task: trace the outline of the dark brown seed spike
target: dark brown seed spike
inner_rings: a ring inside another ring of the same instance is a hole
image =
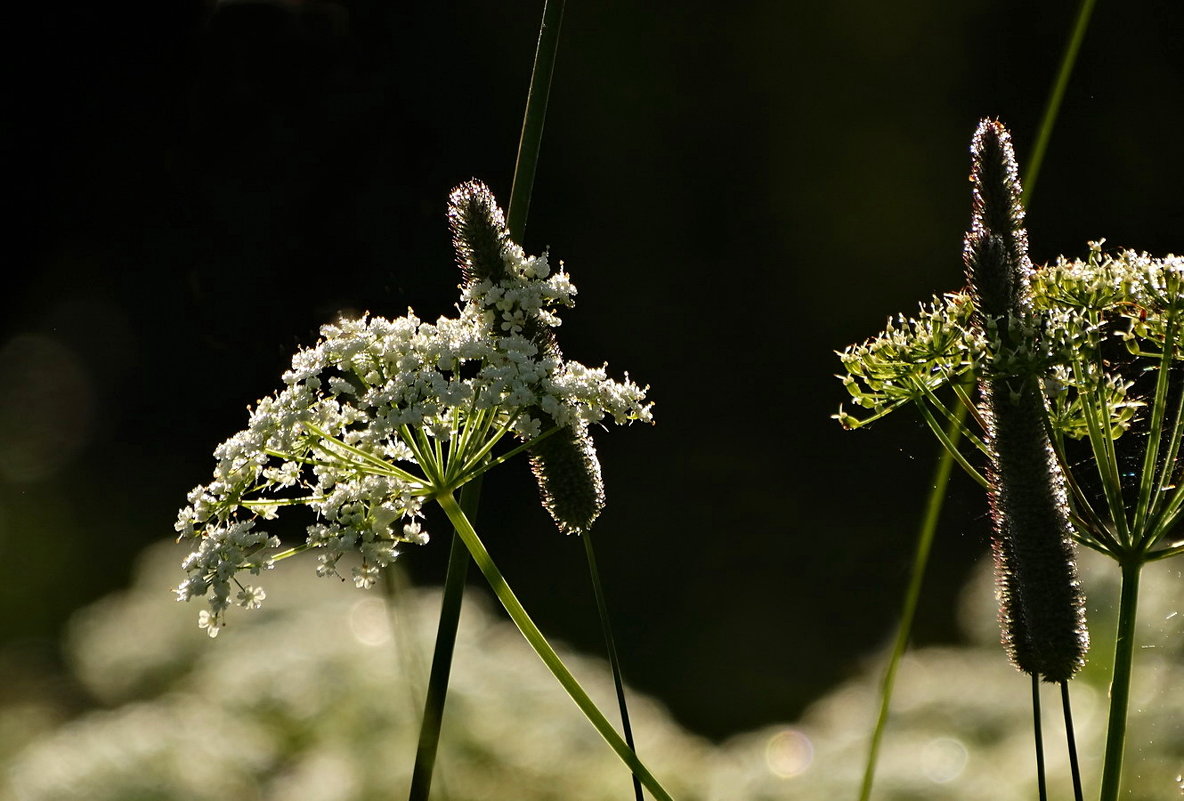
[[[995,525],[995,549],[1004,643],[1014,664],[1023,671],[1054,682],[1070,679],[1083,664],[1088,642],[1084,616],[1084,602],[1077,576],[1064,481],[1045,428],[1046,405],[1038,375],[997,365],[1023,363],[1013,358],[1037,343],[1024,341],[1024,337],[1034,337],[1029,282],[1030,270],[1018,172],[1008,133],[999,121],[982,121],[972,142],[972,224],[965,241],[964,257],[969,284],[976,304],[975,324],[987,335],[991,352],[980,382],[982,416],[987,423],[991,512]]]
[[[449,196],[448,217],[453,236],[452,241],[465,284],[470,285],[479,280],[499,281],[506,277],[506,269],[502,254],[504,246],[510,240],[503,214],[488,186],[479,181],[473,180],[456,187]]]

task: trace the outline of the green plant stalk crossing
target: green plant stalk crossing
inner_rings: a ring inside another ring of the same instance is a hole
[[[585,531],[581,536],[583,542],[598,611],[601,621],[603,637],[613,676],[615,690],[622,721],[622,727],[625,740],[630,750],[636,753],[636,749],[626,699],[622,673],[611,626],[607,603],[600,579],[591,538],[591,531]],[[636,801],[643,801],[643,795],[640,781],[636,774],[632,775]]]
[[[1110,703],[1100,801],[1117,801],[1119,796],[1134,649],[1135,629],[1140,572],[1143,564],[1142,556],[1122,562],[1122,581],[1115,646],[1114,664],[1110,692]]]
[[[1023,202],[1027,205],[1039,174],[1044,157],[1078,53],[1085,36],[1096,0],[1082,0],[1070,38],[1068,42],[1042,118],[1035,145],[1028,161],[1028,169],[1023,181]]]
[[[522,245],[541,141],[565,0],[549,0],[545,5],[525,109],[507,215],[507,225],[512,239]],[[460,533],[453,531],[441,615],[409,799],[413,801],[428,801],[432,774],[437,750],[464,587],[468,558],[458,541]],[[461,489],[461,503],[470,515],[474,514],[480,497],[481,483],[479,477]]]
[[[524,245],[525,228],[541,146],[541,141],[549,98],[565,4],[565,0],[548,0],[545,4],[519,144],[514,177],[507,213],[507,227],[513,241]],[[634,747],[620,666],[612,636],[611,624],[603,598],[603,591],[596,565],[591,541],[586,531],[583,536],[589,572],[596,597],[607,649],[609,654],[624,730],[630,749]],[[638,778],[634,776],[635,795],[638,801],[642,798]]]
[[[546,0],[527,99],[507,214],[507,226],[512,240],[522,245],[538,159],[558,45],[558,41],[565,4],[564,0]]]
[[[888,718],[896,674],[910,637],[928,560],[944,500],[944,493],[934,492],[929,496],[919,534],[900,622],[892,652],[882,681],[880,706],[870,745],[859,797],[861,801],[866,801],[870,798],[879,751]],[[934,476],[934,487],[944,487],[948,482],[954,460],[951,450],[943,448]],[[949,426],[948,437],[956,439],[967,413],[965,407],[960,406]]]
[[[409,796],[410,801],[426,801],[430,793],[458,625],[469,559],[464,543],[455,532],[452,537],[437,632]],[[482,480],[478,477],[461,490],[461,503],[470,517],[475,514]]]
[[[658,801],[674,801],[669,794],[638,758],[583,689],[533,622],[497,567],[468,519],[450,492],[443,492],[435,498],[444,511],[495,594],[528,643],[556,678],[579,708],[610,746]]]
[[[1022,178],[1022,201],[1027,208],[1030,204],[1033,192],[1069,80],[1072,74],[1080,48],[1085,36],[1096,0],[1082,0],[1043,115],[1032,155]],[[910,579],[910,593],[914,583],[919,587],[927,560],[938,518],[943,505],[952,465],[957,451],[957,443],[961,435],[961,425],[950,423],[948,443],[939,459],[934,484],[926,504],[927,513],[917,534],[917,555],[914,561],[914,574]],[[863,801],[870,799],[880,744],[891,704],[895,674],[910,632],[915,612],[915,604],[909,609],[906,593],[906,606],[902,613],[897,642],[885,674],[882,690],[880,710],[873,734],[859,799]],[[958,423],[965,422],[966,409],[964,405],[958,412]]]

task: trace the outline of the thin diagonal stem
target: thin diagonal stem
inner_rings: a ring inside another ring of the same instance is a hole
[[[1065,49],[1057,75],[1047,100],[1034,148],[1028,160],[1028,165],[1023,178],[1023,202],[1027,207],[1030,203],[1032,195],[1061,105],[1070,78],[1093,11],[1095,0],[1082,0],[1075,20],[1073,29]]]
[[[947,430],[943,430],[937,420],[924,402],[919,401],[917,405],[925,422],[943,446],[947,454],[962,467],[968,476],[985,489],[989,489],[989,482],[977,469],[972,466],[963,454],[959,451],[957,443],[965,428],[963,424],[966,417],[965,407],[959,407],[951,416]]]
[[[1039,794],[1040,801],[1047,801],[1046,772],[1042,736],[1042,727],[1039,691],[1039,677],[1037,673],[1031,674],[1032,694],[1033,722]]]
[[[673,801],[670,795],[632,751],[568,669],[530,617],[495,564],[472,526],[451,493],[443,493],[436,498],[454,526],[494,593],[531,647],[556,678],[579,708],[614,751],[658,801]]]
[[[613,635],[607,604],[600,579],[592,543],[590,530],[580,535],[584,543],[586,556],[602,627],[602,631],[611,668],[622,721],[622,728],[625,740],[630,750],[637,753],[631,726],[621,669]],[[636,801],[643,801],[643,794],[640,779],[634,773],[633,782]]]
[[[437,634],[409,795],[409,801],[425,801],[429,798],[448,687],[453,654],[469,560],[468,553],[462,538],[453,532]],[[479,478],[462,489],[461,504],[469,517],[475,515],[481,482]]]
[[[906,591],[900,622],[892,652],[883,677],[880,696],[880,706],[870,745],[860,792],[860,801],[868,801],[872,790],[880,746],[888,718],[896,674],[909,640],[928,560],[944,500],[944,493],[936,490],[947,485],[954,461],[953,452],[944,448],[934,475],[934,492],[930,494],[919,533],[908,587]],[[956,437],[962,421],[951,421],[949,437]],[[956,414],[964,418],[966,414],[965,407],[960,407]]]
[[[1074,801],[1083,801],[1083,794],[1071,707],[1069,690],[1067,681],[1061,681],[1060,684],[1065,725],[1067,746],[1074,789]]]
[[[508,229],[513,240],[522,244],[540,147],[564,4],[563,0],[548,0],[545,6],[524,116],[508,210]],[[443,712],[468,562],[460,531],[454,528],[440,622],[411,791],[411,801],[427,801]],[[461,489],[459,517],[468,520],[474,517],[480,495],[482,482],[479,473]],[[461,467],[466,470],[476,469],[470,461]]]
[[[507,213],[507,227],[513,242],[523,243],[548,102],[564,8],[564,0],[547,0],[544,9],[516,164],[514,181]],[[624,728],[629,747],[634,748],[626,703],[606,608],[602,605],[603,592],[596,567],[591,540],[585,532],[585,549],[591,578],[596,596],[607,648],[610,654]],[[642,796],[638,776],[634,773],[634,784],[637,800],[641,801]]]
[[[507,212],[507,226],[512,240],[522,245],[531,199],[558,45],[558,41],[564,8],[564,0],[548,0],[545,4],[520,139],[510,200]]]

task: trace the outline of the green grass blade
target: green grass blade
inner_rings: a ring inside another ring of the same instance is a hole
[[[564,8],[564,0],[546,0],[524,116],[507,217],[507,226],[512,239],[522,245],[540,149],[552,77],[557,54],[558,42]]]
[[[458,531],[454,530],[440,621],[410,795],[411,801],[427,801],[438,743],[463,592],[468,559]],[[508,210],[508,228],[514,241],[522,243],[540,147],[564,4],[562,0],[550,0],[545,6],[524,117]],[[474,516],[480,496],[482,482],[479,475],[461,489],[461,504],[470,519]]]
[[[943,447],[934,476],[934,490],[929,496],[919,532],[909,581],[904,600],[900,622],[891,655],[882,680],[879,710],[870,745],[860,792],[860,801],[868,801],[871,795],[879,751],[889,714],[896,674],[909,640],[928,560],[936,530],[954,460],[953,451]],[[952,441],[957,437],[963,420],[950,422],[948,436]],[[956,416],[964,419],[966,415],[965,407],[959,407]]]
[[[626,743],[631,751],[636,752],[621,669],[613,635],[607,604],[600,579],[591,538],[591,532],[585,532],[581,535],[585,548],[586,557],[602,627],[602,632],[612,672],[622,723],[622,729]],[[644,801],[640,778],[634,773],[633,782],[636,801]]]
[[[1081,4],[1042,118],[1034,149],[1023,176],[1023,201],[1026,207],[1030,205],[1032,195],[1071,74],[1087,29],[1096,0],[1083,0]],[[890,707],[895,673],[907,642],[915,613],[915,604],[909,608],[909,593],[906,600],[892,657],[886,670],[881,695],[880,711],[873,733],[859,801],[870,800],[879,748]],[[917,555],[914,561],[914,574],[910,579],[910,594],[914,585],[919,589],[936,525],[944,500],[954,457],[949,449],[943,448],[935,473],[935,480],[926,505],[926,514],[917,536]],[[956,449],[961,427],[951,425],[949,438]],[[964,412],[958,412],[964,422]]]
[[[597,731],[658,801],[673,801],[670,795],[638,758],[587,694],[531,619],[495,564],[472,526],[450,492],[435,498],[447,515],[466,545],[472,558],[485,577],[494,593],[529,644]]]
[[[451,544],[439,621],[409,796],[409,801],[425,801],[429,798],[450,674],[451,666],[469,561],[468,553],[462,538],[454,531]],[[479,496],[481,480],[477,479],[462,489],[461,502],[467,516],[474,517]]]
[[[1032,195],[1044,158],[1080,48],[1086,33],[1096,0],[1082,0],[1075,20],[1074,26],[1064,52],[1058,72],[1047,101],[1033,150],[1029,158],[1023,178],[1023,201],[1026,207],[1030,204]]]

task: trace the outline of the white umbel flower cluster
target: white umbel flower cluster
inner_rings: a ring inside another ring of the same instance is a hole
[[[210,606],[198,623],[215,637],[233,597],[243,608],[256,608],[266,595],[258,587],[242,584],[236,576],[244,570],[257,575],[276,560],[310,548],[319,550],[319,575],[338,575],[337,564],[346,552],[359,552],[362,564],[351,571],[355,585],[368,589],[405,543],[424,544],[429,537],[422,527],[422,505],[441,493],[450,492],[508,456],[494,457],[494,446],[508,433],[524,441],[511,455],[568,426],[583,426],[610,418],[617,423],[653,420],[644,387],[608,378],[605,371],[547,355],[523,333],[523,321],[536,320],[549,328],[561,324],[555,309],[572,305],[575,289],[564,271],[551,271],[546,255],[529,257],[509,241],[502,250],[505,278],[474,282],[463,289],[460,315],[427,323],[411,312],[396,320],[367,316],[323,326],[319,343],[295,354],[282,390],[254,406],[248,427],[217,447],[213,481],[192,491],[175,524],[180,539],[196,543],[183,565],[188,577],[176,590],[179,601],[206,596]],[[283,506],[305,506],[317,515],[304,543],[277,553],[280,541],[257,527],[258,520],[273,519]],[[550,417],[545,425],[529,413],[540,410]]]

